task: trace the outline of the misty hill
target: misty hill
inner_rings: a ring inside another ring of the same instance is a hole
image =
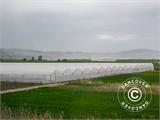
[[[153,59],[158,58],[159,60],[160,56],[160,51],[156,50],[146,49],[135,49],[133,50],[123,51],[115,53],[114,56],[114,57],[119,58],[123,58],[138,59]]]
[[[147,49],[137,49],[125,51],[118,52],[112,53],[96,53],[78,52],[59,52],[53,51],[55,52],[49,51],[44,52],[42,51],[33,50],[15,49],[0,49],[0,58],[3,59],[22,59],[24,58],[31,59],[31,57],[39,58],[37,57],[40,56],[44,56],[42,57],[49,60],[66,59],[91,59],[95,60],[101,59],[105,60],[110,59],[153,59],[160,58],[160,51]]]
[[[42,57],[49,60],[66,59],[89,59],[100,58],[104,58],[106,55],[105,54],[93,53],[76,52],[59,52],[53,51],[55,52],[49,51],[45,52],[41,51],[33,50],[15,49],[0,49],[0,58],[3,59],[22,59],[24,58],[31,59],[31,57],[39,58],[37,57],[40,56],[44,56]]]

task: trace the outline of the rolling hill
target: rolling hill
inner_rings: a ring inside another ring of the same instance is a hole
[[[98,60],[104,59],[102,60],[113,59],[159,59],[160,57],[160,51],[156,50],[144,49],[137,49],[125,51],[108,53],[96,53],[78,52],[66,52],[48,51],[44,52],[44,51],[33,50],[17,49],[0,49],[0,58],[3,59],[22,59],[24,58],[31,59],[31,57],[35,57],[36,58],[41,55],[44,56],[42,57],[49,60],[66,59],[94,59]]]

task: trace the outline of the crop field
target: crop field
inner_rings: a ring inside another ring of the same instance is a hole
[[[1,114],[2,118],[10,118],[15,119],[13,118],[20,119],[25,118],[30,119],[39,118],[49,119],[53,118],[62,119],[62,118],[67,119],[82,119],[86,118],[91,119],[105,119],[103,118],[112,119],[132,119],[130,118],[137,119],[159,119],[159,93],[160,89],[159,78],[159,71],[149,71],[147,72],[135,73],[133,74],[117,75],[88,79],[73,81],[68,82],[68,84],[62,86],[54,87],[47,87],[25,91],[11,93],[3,94],[1,96]],[[148,82],[151,86],[153,94],[152,96],[152,100],[148,108],[141,112],[129,112],[122,108],[118,102],[117,97],[117,89],[120,84],[129,77],[139,77],[143,79]]]

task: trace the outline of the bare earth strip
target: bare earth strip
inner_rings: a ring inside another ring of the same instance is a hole
[[[157,94],[160,94],[160,85],[151,85],[152,93],[155,94],[153,93]]]
[[[119,88],[120,84],[108,84],[104,86],[96,86],[93,88],[97,91],[112,91],[117,92],[118,90],[118,86]],[[151,85],[151,89],[153,94],[160,94],[160,85]]]
[[[122,84],[112,83],[102,84],[89,86],[77,85],[69,85],[68,82],[64,82],[62,83],[56,83],[50,84],[40,85],[27,87],[21,88],[11,89],[3,91],[0,92],[0,94],[12,92],[15,92],[28,90],[40,88],[45,87],[52,87],[61,86],[65,88],[76,88],[78,91],[78,89],[88,91],[96,91],[103,92],[101,91],[108,92],[117,92],[119,87]],[[151,85],[152,93],[155,94],[160,94],[160,85]]]
[[[119,88],[121,84],[116,84],[118,83],[114,84],[116,83],[106,83],[108,84],[99,85],[95,86],[97,85],[88,86],[74,85],[68,85],[62,86],[67,89],[68,88],[77,89],[77,90],[92,91],[107,92],[118,92],[118,88]],[[160,85],[151,85],[152,94],[160,94]]]
[[[30,87],[42,85],[42,83],[33,83],[19,82],[11,82],[5,81],[1,81],[0,84],[1,82],[0,90],[3,91],[9,90],[12,89],[16,89]]]
[[[2,91],[0,91],[0,94],[8,93],[13,92],[24,91],[34,89],[45,87],[52,87],[59,86],[67,84],[67,82],[63,82],[65,83],[57,83],[44,85],[40,85],[36,86],[23,88],[13,89]]]

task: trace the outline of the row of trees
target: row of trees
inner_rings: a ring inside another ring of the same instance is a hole
[[[160,61],[155,61],[153,63],[155,71],[156,70],[160,70]]]
[[[47,61],[52,62],[50,61],[54,62],[52,61],[57,62],[89,62],[92,60],[90,59],[63,59],[51,60],[43,59],[43,56],[39,55],[41,56],[38,56],[37,60],[35,57],[31,57],[30,59],[24,58],[21,60],[26,61]]]
[[[36,60],[34,56],[33,58],[32,56],[31,61],[39,60],[37,61],[42,61],[43,60],[43,56],[40,55],[40,57],[39,55],[37,59]],[[23,58],[23,61],[27,61],[27,58]]]

